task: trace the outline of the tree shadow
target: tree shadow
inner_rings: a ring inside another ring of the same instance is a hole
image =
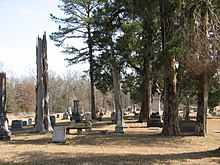
[[[9,164],[13,165],[18,164],[27,165],[25,164],[30,164],[55,165],[53,164],[60,165],[68,164],[87,165],[127,165],[136,164],[134,165],[155,164],[172,164],[172,160],[176,163],[181,164],[190,160],[196,161],[202,159],[208,159],[210,164],[214,163],[219,164],[220,162],[220,158],[219,160],[220,153],[217,149],[213,151],[195,152],[184,153],[172,154],[144,154],[146,153],[138,154],[104,154],[82,153],[75,153],[57,152],[54,154],[47,152],[27,152],[17,155],[20,158],[18,163],[13,162],[13,159],[11,159],[7,162],[3,162],[0,164]]]

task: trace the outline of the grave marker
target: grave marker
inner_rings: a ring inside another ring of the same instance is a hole
[[[23,121],[21,120],[12,120],[11,130],[14,131],[18,131],[23,129]]]
[[[55,142],[59,142],[63,143],[66,142],[66,130],[65,126],[55,126],[53,132],[53,137],[52,141]]]

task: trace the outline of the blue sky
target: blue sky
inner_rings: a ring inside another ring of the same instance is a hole
[[[66,69],[67,62],[64,61],[65,55],[60,53],[61,49],[54,46],[54,42],[49,39],[49,34],[58,30],[58,24],[54,23],[50,18],[50,13],[51,13],[57,16],[62,16],[62,11],[58,7],[61,1],[57,0],[0,0],[0,20],[1,24],[0,31],[0,69],[7,73],[14,75],[26,75],[30,73],[30,69],[35,71],[36,65],[36,40],[37,36],[42,37],[45,30],[47,34],[48,52],[48,61],[49,69],[54,71],[60,74],[64,73]],[[85,67],[74,66],[70,68],[77,68],[81,70],[85,69]]]

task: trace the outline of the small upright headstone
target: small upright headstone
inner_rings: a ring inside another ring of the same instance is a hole
[[[91,112],[87,112],[85,113],[85,117],[86,123],[88,121],[92,121]]]
[[[89,128],[87,129],[86,130],[86,131],[91,132],[92,130],[92,122],[90,121],[86,121],[86,122],[85,126]]]
[[[62,121],[63,120],[68,120],[69,118],[69,116],[67,112],[66,111],[63,115]]]
[[[66,142],[66,130],[65,126],[55,126],[53,132],[53,137],[52,141],[54,142],[58,142],[62,143]]]
[[[153,99],[152,104],[152,114],[155,113],[153,114],[159,113],[160,116],[161,114],[161,110],[160,103],[161,93],[158,88],[157,90],[156,88],[156,91],[152,97],[152,101]]]
[[[27,126],[27,121],[23,121],[22,124],[23,126]]]
[[[28,118],[27,126],[28,125],[32,125],[32,118]]]
[[[147,127],[163,127],[163,123],[161,115],[161,111],[160,104],[161,93],[158,88],[155,91],[154,95],[152,97],[152,106],[151,111],[152,109],[152,114],[150,116],[149,120],[147,124]]]
[[[112,112],[111,117],[112,123],[116,123],[116,112]]]
[[[73,118],[70,123],[70,126],[74,126],[76,122]]]
[[[54,127],[56,124],[56,118],[53,114],[52,116],[51,114],[50,119],[52,127]]]
[[[24,129],[23,128],[23,124],[22,120],[12,120],[12,123],[11,130],[15,131],[20,130]]]

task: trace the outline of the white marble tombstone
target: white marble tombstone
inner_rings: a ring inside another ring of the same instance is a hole
[[[66,142],[66,130],[65,126],[55,126],[53,132],[53,137],[52,141],[55,142]]]
[[[160,104],[161,94],[158,89],[157,91],[156,89],[156,91],[152,97],[152,113],[159,113],[160,116],[161,114],[161,109]]]

